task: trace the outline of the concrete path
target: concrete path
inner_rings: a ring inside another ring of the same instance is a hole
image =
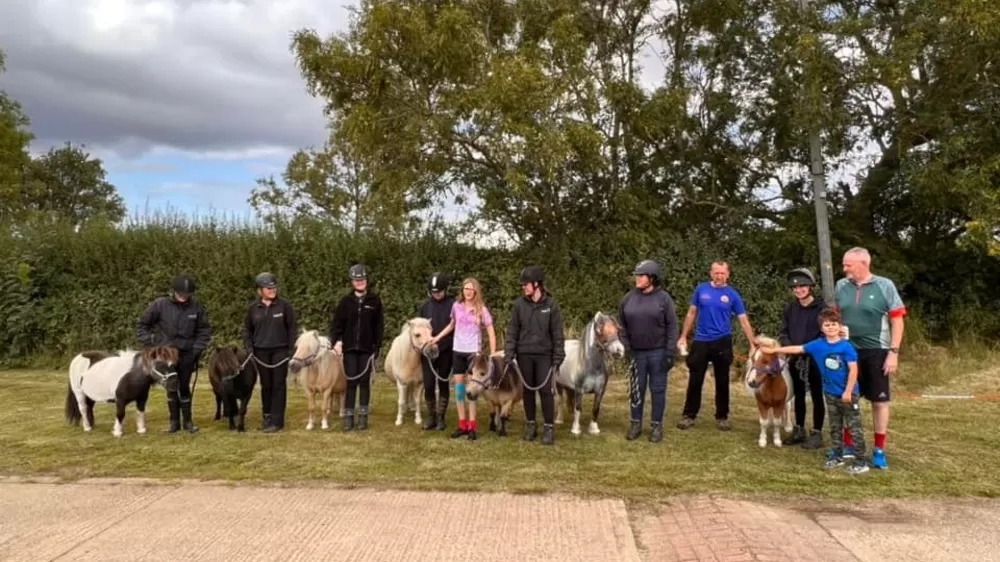
[[[421,560],[534,561],[826,561],[979,561],[1000,560],[1000,501],[862,502],[865,507],[848,510],[833,504],[772,505],[707,497],[682,498],[656,508],[628,509],[622,501],[527,495],[406,492],[327,488],[267,488],[196,483],[158,484],[129,481],[85,481],[71,484],[29,483],[8,479],[0,481],[0,560],[7,561],[362,561]]]

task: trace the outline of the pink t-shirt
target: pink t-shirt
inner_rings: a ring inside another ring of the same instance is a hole
[[[475,310],[467,310],[462,303],[456,302],[452,309],[452,316],[455,320],[453,351],[461,353],[474,353],[480,351],[481,341],[481,328],[492,325],[493,320],[489,311],[485,306],[482,311],[482,326],[476,324]]]

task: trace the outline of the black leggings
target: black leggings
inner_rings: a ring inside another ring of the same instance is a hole
[[[197,367],[199,355],[189,350],[179,352],[177,367],[177,372],[179,385],[178,392],[179,397],[182,402],[191,402],[191,381],[193,374]]]
[[[713,363],[713,369],[715,380],[715,388],[716,420],[723,420],[728,418],[730,409],[729,370],[733,360],[732,340],[730,336],[711,341],[693,341],[686,361],[689,371],[689,378],[683,414],[684,417],[695,419],[701,407],[702,390],[709,362]]]
[[[813,429],[821,431],[825,415],[825,402],[820,371],[812,357],[805,356],[794,359],[789,366],[792,379],[794,396],[795,422],[796,426],[804,426],[806,415],[806,383],[803,379],[804,370],[808,379],[809,391],[813,405]]]
[[[442,353],[432,362],[427,358],[422,356],[421,359],[425,400],[426,404],[434,404],[436,399],[445,403],[449,400],[450,388],[449,383],[454,356],[453,352],[450,350]],[[439,396],[435,397],[435,387]],[[434,370],[430,369],[433,363]]]
[[[526,420],[533,423],[536,419],[536,408],[535,393],[539,392],[542,409],[544,423],[550,425],[554,424],[554,401],[553,388],[555,375],[546,382],[546,378],[552,365],[552,358],[548,355],[518,355],[517,359],[519,368],[524,378],[524,389],[523,404]],[[536,388],[544,382],[544,386],[536,391],[527,387]]]
[[[367,413],[370,400],[370,385],[371,375],[375,365],[370,362],[374,354],[357,351],[349,351],[344,354],[344,368],[347,379],[347,390],[344,410],[353,412],[355,405],[355,399],[360,389],[360,403],[361,413]],[[358,376],[363,372],[364,376]]]
[[[270,416],[270,424],[283,429],[287,397],[287,377],[289,365],[285,359],[289,357],[289,350],[282,348],[254,350],[255,357],[259,361],[257,365],[260,377],[262,406],[262,414]],[[273,368],[268,368],[260,364],[274,365],[283,362],[280,366]]]

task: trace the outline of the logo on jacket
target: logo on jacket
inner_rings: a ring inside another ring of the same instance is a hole
[[[281,312],[275,314],[271,317],[275,318],[279,318],[283,317],[283,313],[279,313]]]
[[[729,299],[728,295],[723,295],[720,297],[720,301],[723,303],[729,303],[730,299]]]
[[[189,317],[187,318],[191,319],[195,319],[197,318],[197,314],[192,314],[187,316]]]

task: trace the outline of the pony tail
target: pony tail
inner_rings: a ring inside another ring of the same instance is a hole
[[[70,383],[68,383],[68,389],[66,398],[64,411],[66,419],[71,425],[79,425],[82,415],[77,400]]]

